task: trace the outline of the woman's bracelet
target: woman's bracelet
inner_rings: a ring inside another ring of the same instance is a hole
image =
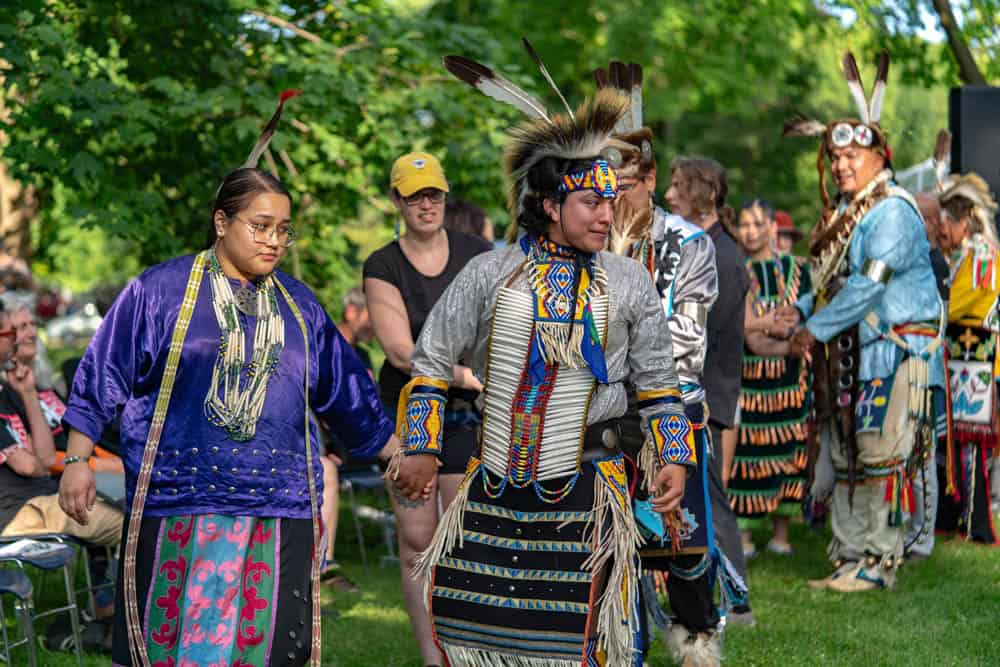
[[[71,464],[79,462],[85,462],[89,464],[91,456],[90,455],[84,456],[76,456],[74,455],[65,457],[63,461],[63,466],[65,467]]]

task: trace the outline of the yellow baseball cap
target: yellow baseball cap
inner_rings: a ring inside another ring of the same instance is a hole
[[[406,197],[426,188],[433,188],[449,193],[449,187],[442,168],[437,158],[428,153],[414,152],[405,155],[397,159],[393,165],[391,172],[391,187],[398,191],[402,196]]]

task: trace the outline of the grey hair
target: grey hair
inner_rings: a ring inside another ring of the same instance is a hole
[[[367,308],[367,303],[366,296],[363,289],[360,285],[356,285],[348,290],[343,297],[343,307],[345,310],[350,306],[354,306],[360,309]]]

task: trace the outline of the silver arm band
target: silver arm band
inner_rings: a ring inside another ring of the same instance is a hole
[[[879,260],[866,259],[862,267],[862,274],[875,282],[887,283],[894,273],[893,269],[889,267],[886,263]]]
[[[702,304],[693,302],[683,302],[675,305],[674,312],[677,314],[683,315],[691,319],[700,326],[704,328],[708,315],[709,309]]]

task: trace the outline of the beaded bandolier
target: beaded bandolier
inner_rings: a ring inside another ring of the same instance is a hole
[[[825,209],[810,243],[814,291],[795,304],[807,320],[793,341],[818,340],[812,351],[815,376],[815,439],[810,454],[816,454],[815,480],[811,488],[817,500],[830,500],[833,534],[828,553],[836,571],[813,585],[845,593],[893,587],[904,550],[903,523],[914,508],[910,479],[912,454],[933,433],[933,396],[944,384],[942,339],[940,333],[942,306],[930,261],[930,250],[919,209],[911,196],[892,182],[891,153],[880,120],[888,78],[889,54],[881,54],[871,96],[866,95],[855,58],[848,52],[843,59],[845,77],[859,117],[823,123],[801,117],[785,125],[785,135],[822,136],[817,157],[820,195]],[[832,203],[825,189],[825,163],[850,149],[860,154],[871,169],[881,157],[884,170],[854,192],[843,193]]]
[[[857,411],[858,394],[854,389],[857,384],[861,347],[858,326],[856,325],[840,333],[828,343],[816,342],[813,354],[815,420],[820,423],[831,421],[836,425],[838,435],[846,445],[848,456],[847,482],[852,488],[856,482],[858,469],[855,415]],[[886,170],[880,174],[850,201],[844,210],[827,211],[814,232],[810,244],[815,312],[819,311],[834,298],[843,286],[850,273],[847,261],[847,253],[855,227],[871,208],[889,194],[890,171]],[[818,451],[817,432],[811,429],[808,447],[811,453],[810,460],[814,461]]]

